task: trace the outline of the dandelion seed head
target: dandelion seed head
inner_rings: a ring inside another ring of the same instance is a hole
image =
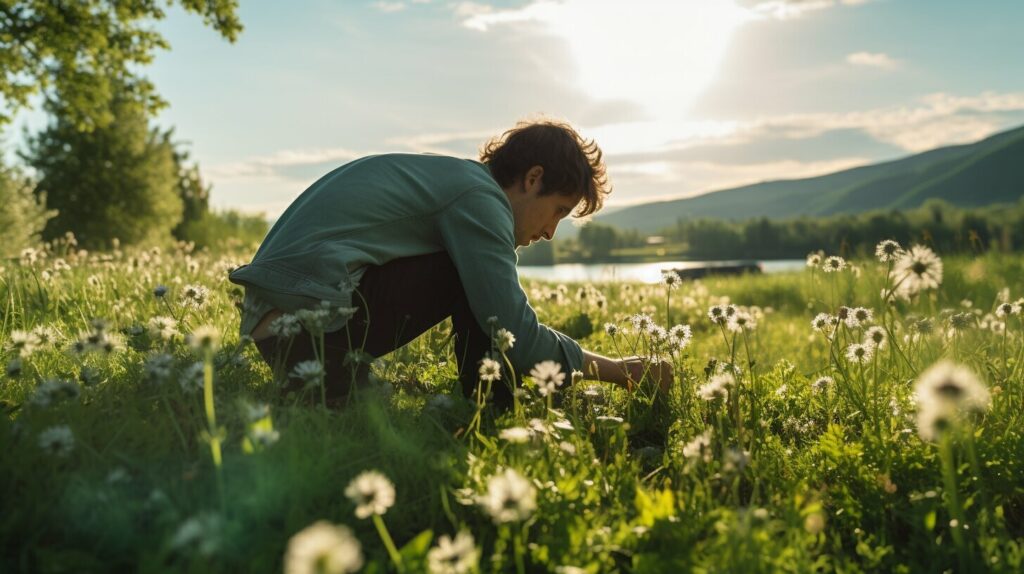
[[[899,243],[893,240],[884,240],[877,244],[875,251],[875,255],[878,260],[883,263],[895,261],[903,254],[903,250]]]
[[[477,500],[480,505],[496,524],[520,522],[529,518],[536,509],[536,490],[530,481],[523,477],[513,469],[507,468],[491,477],[488,482],[487,492]]]
[[[822,267],[823,271],[831,273],[832,272],[837,272],[841,271],[847,267],[847,263],[844,258],[837,256],[830,256],[825,258]]]
[[[221,334],[215,327],[208,325],[202,325],[193,330],[188,339],[188,343],[193,350],[200,351],[216,351],[220,345]]]
[[[874,348],[871,346],[859,343],[855,343],[848,346],[846,352],[846,357],[848,361],[858,364],[866,364],[872,359]]]
[[[990,398],[988,390],[975,373],[966,367],[943,359],[920,374],[914,390],[921,410],[929,410],[939,404],[948,403],[958,412],[984,412],[989,408]]]
[[[347,526],[331,524],[325,521],[318,521],[293,536],[289,541],[284,560],[284,574],[344,574],[357,572],[364,564],[361,545]]]
[[[322,383],[326,373],[323,366],[320,361],[314,360],[308,360],[297,363],[293,368],[290,374],[291,378],[297,379],[301,381],[307,386],[317,386]]]
[[[883,327],[879,326],[873,326],[866,330],[864,334],[864,344],[871,346],[877,349],[881,349],[885,347],[888,337],[887,333]]]
[[[438,544],[427,553],[427,566],[430,574],[467,574],[476,570],[479,553],[475,545],[475,541],[470,533],[461,530],[453,539],[446,535],[438,537]]]
[[[498,349],[502,352],[506,352],[512,348],[516,340],[515,336],[511,332],[503,328],[496,331],[495,336],[495,343]]]
[[[942,283],[943,275],[943,262],[931,249],[919,245],[915,245],[901,255],[896,261],[892,271],[890,279],[898,294],[903,298],[909,298],[923,290],[936,289]]]
[[[357,518],[365,519],[372,515],[383,515],[395,503],[395,491],[393,483],[381,473],[374,470],[362,472],[353,479],[345,489],[344,494],[356,505],[355,514]]]
[[[821,376],[814,381],[811,385],[811,388],[816,392],[821,393],[825,392],[833,386],[834,382],[833,378],[829,376]]]
[[[534,379],[538,386],[538,393],[542,396],[546,396],[556,391],[558,387],[564,383],[565,375],[559,363],[550,360],[546,360],[536,364],[530,372],[530,376]]]
[[[479,377],[482,382],[493,382],[501,379],[501,365],[493,359],[485,357],[481,361],[479,369]]]
[[[73,450],[75,442],[73,433],[67,425],[59,425],[49,427],[40,433],[38,437],[38,444],[42,450],[53,456],[60,457],[68,457]]]
[[[531,439],[533,434],[530,428],[518,427],[509,427],[501,430],[498,437],[513,444],[525,444]]]

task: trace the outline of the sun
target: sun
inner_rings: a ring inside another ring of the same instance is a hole
[[[733,32],[751,16],[731,0],[634,0],[627,2],[608,0],[568,0],[549,7],[546,20],[552,31],[566,41],[577,67],[579,87],[593,98],[604,100],[628,100],[644,106],[654,117],[666,119],[683,117],[687,109],[715,77]]]

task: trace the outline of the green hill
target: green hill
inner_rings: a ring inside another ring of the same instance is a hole
[[[919,206],[930,198],[941,198],[957,206],[972,207],[1015,201],[1024,194],[1024,126],[994,135],[976,143],[939,148],[897,160],[854,168],[812,178],[766,182],[713,192],[694,197],[632,206],[595,218],[600,222],[623,228],[651,232],[673,225],[678,219],[697,218],[745,219],[762,216],[776,219],[858,212],[880,209],[907,209]]]

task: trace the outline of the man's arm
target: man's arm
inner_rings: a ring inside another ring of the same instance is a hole
[[[598,380],[613,383],[617,385],[629,388],[638,382],[645,376],[660,387],[661,391],[668,391],[673,381],[673,372],[672,365],[667,361],[663,361],[646,363],[638,357],[628,357],[621,360],[614,359],[583,349],[584,380]]]

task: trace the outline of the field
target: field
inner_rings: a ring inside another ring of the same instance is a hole
[[[524,285],[542,321],[579,338],[585,347],[613,356],[638,354],[674,363],[676,379],[667,396],[642,379],[630,389],[572,381],[572,373],[537,372],[512,412],[501,413],[460,396],[445,324],[374,364],[370,382],[342,409],[323,408],[314,368],[306,394],[288,396],[253,347],[237,337],[239,289],[226,281],[226,271],[249,258],[248,249],[193,253],[188,246],[92,254],[63,241],[3,263],[0,279],[2,382],[0,428],[3,572],[121,571],[232,572],[614,572],[1020,572],[1024,562],[1024,437],[1024,350],[1021,308],[1024,262],[1019,256],[995,254],[941,260],[922,249],[893,253],[894,261],[821,259],[802,273],[711,279],[696,284]]]

